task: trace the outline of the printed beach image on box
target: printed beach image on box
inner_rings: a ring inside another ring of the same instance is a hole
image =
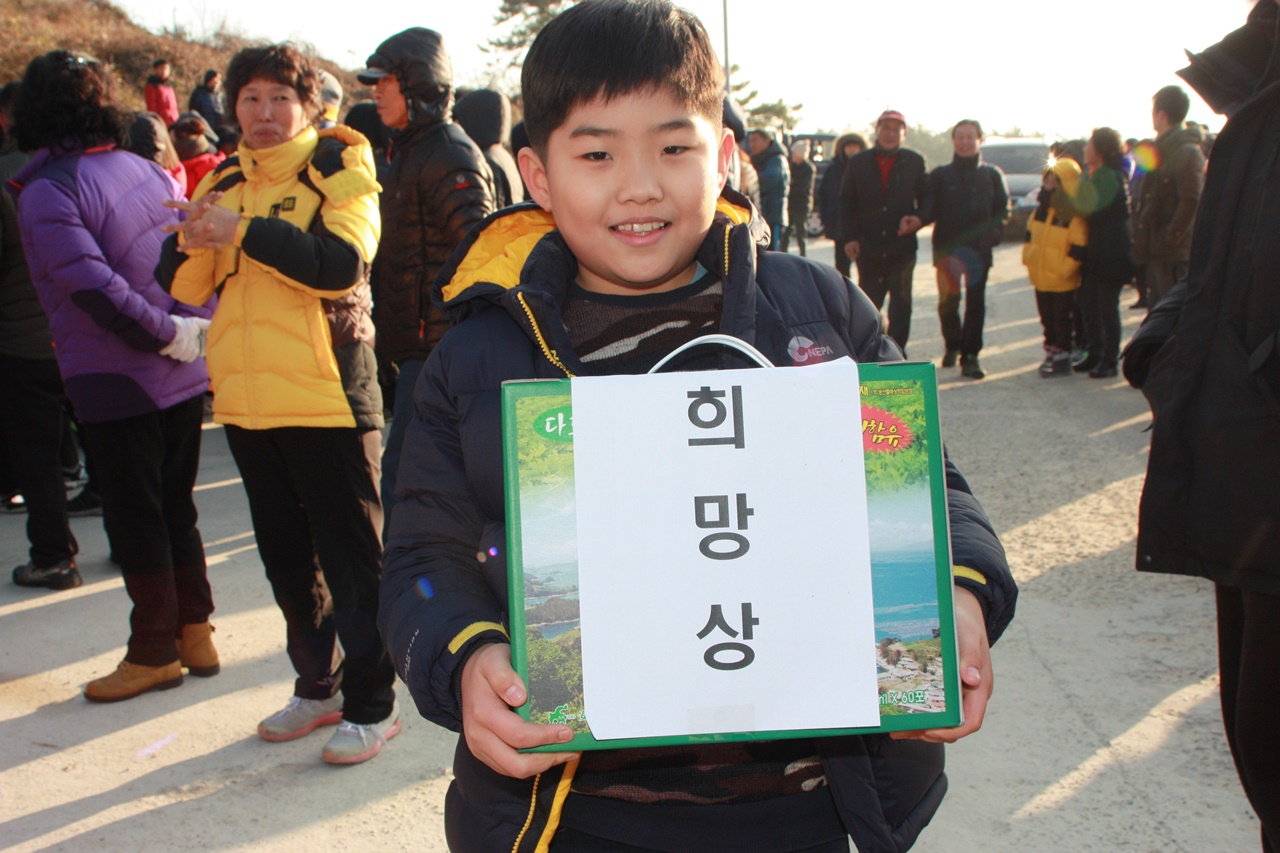
[[[921,381],[904,378],[862,381],[861,394],[874,603],[877,675],[882,726],[895,716],[943,713],[946,703],[938,566],[950,564],[943,535],[941,546],[933,535],[937,513],[930,487],[930,453],[925,386]],[[508,516],[518,520],[517,535],[511,537],[512,563],[521,570],[513,575],[512,603],[523,600],[523,611],[513,607],[511,629],[525,634],[524,649],[516,643],[516,669],[527,674],[529,693],[528,716],[533,722],[567,724],[577,733],[590,735],[584,713],[576,542],[571,397],[568,383],[527,383],[515,397],[508,427],[508,454],[514,448],[518,480]]]
[[[872,381],[862,382],[861,392],[876,640],[876,656],[881,716],[945,711],[945,689],[933,522],[933,506],[929,478],[929,456],[924,389],[918,381]]]
[[[515,417],[519,426],[516,451],[519,469],[520,559],[523,575],[523,614],[530,720],[570,724],[575,732],[588,733],[583,708],[582,666],[576,552],[576,514],[570,396],[567,383],[562,394],[522,397],[516,401]],[[512,613],[514,632],[519,614]]]

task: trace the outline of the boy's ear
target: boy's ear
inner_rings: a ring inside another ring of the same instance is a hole
[[[732,129],[725,127],[721,127],[721,137],[717,157],[718,191],[723,191],[729,175],[729,165],[736,149],[736,145]]]
[[[524,147],[519,151],[517,156],[519,169],[532,199],[541,207],[548,212],[552,212],[546,167],[532,147]]]

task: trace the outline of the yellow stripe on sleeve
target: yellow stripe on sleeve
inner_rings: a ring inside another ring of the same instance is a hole
[[[455,654],[471,639],[481,633],[492,630],[500,632],[505,637],[509,637],[503,626],[495,622],[479,622],[470,625],[453,638],[448,647],[449,652]]]
[[[955,565],[953,568],[953,578],[958,579],[963,578],[985,586],[987,584],[987,580],[984,575],[974,569],[964,566]]]

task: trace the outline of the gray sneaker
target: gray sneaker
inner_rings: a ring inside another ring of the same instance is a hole
[[[319,727],[338,724],[342,719],[343,698],[341,693],[324,700],[307,699],[295,696],[291,697],[285,708],[261,721],[258,727],[258,735],[265,740],[272,742],[285,742],[302,737]]]
[[[344,765],[361,763],[370,759],[379,753],[386,743],[400,732],[402,728],[397,705],[393,704],[392,711],[386,719],[378,723],[364,725],[343,721],[338,727],[323,750],[322,757],[326,763]]]

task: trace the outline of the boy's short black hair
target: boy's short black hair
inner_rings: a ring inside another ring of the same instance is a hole
[[[521,73],[525,123],[531,146],[542,156],[551,133],[563,124],[574,108],[602,96],[606,100],[639,91],[665,88],[687,109],[721,126],[725,76],[704,27],[695,16],[665,0],[585,0],[556,16],[538,35],[528,53]]]
[[[1164,111],[1171,126],[1176,128],[1185,121],[1190,109],[1190,99],[1187,93],[1180,87],[1176,85],[1169,85],[1158,90],[1153,97],[1153,108],[1155,112]]]

